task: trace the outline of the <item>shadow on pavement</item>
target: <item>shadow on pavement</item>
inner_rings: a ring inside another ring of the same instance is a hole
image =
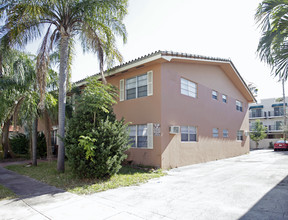
[[[65,191],[38,181],[34,179],[24,176],[21,175],[14,172],[1,167],[0,168],[0,184],[8,188],[21,198],[26,198],[43,195],[46,194],[54,194],[61,193],[65,192]]]
[[[256,219],[254,220],[263,219],[288,219],[288,176],[286,176],[282,181],[278,183],[275,187],[262,197],[248,212],[240,218],[241,220]]]

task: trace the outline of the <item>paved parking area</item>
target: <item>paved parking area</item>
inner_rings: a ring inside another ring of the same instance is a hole
[[[150,214],[146,216],[138,215],[147,219],[157,219],[161,216],[170,219],[268,219],[288,219],[288,152],[275,152],[271,150],[258,150],[252,152],[248,155],[184,167],[169,171],[169,175],[163,178],[151,181],[147,184],[137,187],[122,188],[108,191],[92,195],[87,197],[91,199],[106,199],[108,205],[114,202],[115,206],[119,205],[138,209]]]
[[[168,171],[168,175],[159,179],[154,179],[145,184],[138,186],[126,187],[85,196],[79,196],[67,193],[44,194],[16,200],[6,200],[0,202],[0,219],[116,219],[215,219],[288,219],[288,152],[274,152],[270,150],[258,150],[250,152],[250,154],[237,157],[179,168]]]

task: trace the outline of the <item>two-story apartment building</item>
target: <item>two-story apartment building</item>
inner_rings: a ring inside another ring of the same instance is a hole
[[[283,127],[284,115],[283,102],[282,98],[270,98],[268,99],[263,99],[258,103],[254,103],[249,105],[249,115],[250,127],[250,131],[253,129],[255,122],[257,119],[261,121],[263,125],[267,128],[267,137],[261,141],[260,140],[259,147],[264,148],[268,148],[271,142],[273,143],[278,140],[282,138],[283,138]],[[250,144],[251,148],[255,148],[256,146],[255,141],[254,143],[252,139]],[[286,106],[286,110],[288,114],[288,109]],[[288,96],[284,99],[288,100]],[[287,102],[286,105],[287,107]]]
[[[138,164],[157,166],[165,169],[241,155],[249,152],[249,109],[248,104],[256,101],[233,64],[231,60],[164,51],[158,51],[118,66],[106,73],[107,81],[119,88],[119,102],[113,107],[118,119],[125,118],[126,122],[130,122],[129,131],[132,147],[127,153],[129,161]],[[85,80],[76,83],[80,86],[85,84]]]

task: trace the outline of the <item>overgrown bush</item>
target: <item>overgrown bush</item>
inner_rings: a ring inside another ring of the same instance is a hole
[[[89,178],[93,177],[100,178],[104,178],[109,177],[118,172],[121,167],[122,161],[127,157],[125,152],[129,147],[129,137],[127,131],[127,127],[124,123],[124,120],[118,121],[113,113],[112,106],[115,102],[115,91],[111,86],[102,84],[96,80],[91,80],[88,85],[80,96],[76,98],[76,109],[68,123],[65,141],[66,147],[66,153],[69,165],[74,173],[81,178]]]
[[[98,127],[94,129],[85,136],[80,136],[78,140],[78,144],[72,145],[67,146],[67,152],[69,164],[74,172],[76,174],[80,177],[92,177],[103,178],[111,176],[119,171],[121,167],[121,162],[128,156],[124,153],[128,148],[128,140],[129,138],[126,130],[126,126],[123,121],[109,121],[109,117],[105,121],[101,121]]]
[[[15,154],[20,154],[25,155],[29,154],[29,140],[26,135],[21,133],[17,133],[17,134],[11,136],[9,139],[12,150]]]

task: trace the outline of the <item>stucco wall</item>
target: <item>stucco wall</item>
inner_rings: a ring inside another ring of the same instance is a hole
[[[236,141],[236,136],[237,130],[249,130],[248,111],[248,103],[222,70],[219,66],[195,64],[179,63],[164,63],[161,70],[162,74],[162,113],[161,117],[162,135],[162,151],[161,166],[164,168],[170,168],[224,158],[243,154],[249,152],[249,137],[244,137],[243,141]],[[168,130],[170,125],[197,126],[198,141],[193,143],[181,143],[181,138],[180,134],[176,135],[169,134]],[[187,96],[181,94],[180,81],[181,77],[186,78],[198,84],[198,97],[194,98]],[[243,112],[236,111],[236,100],[243,102]],[[219,138],[212,138],[212,128],[219,128]],[[218,100],[214,100],[211,96],[212,90],[218,91]],[[223,138],[222,129],[228,129],[229,134],[229,138]],[[222,94],[228,95],[228,100],[227,104],[222,102]]]
[[[124,73],[117,74],[112,77],[107,77],[107,81],[119,89],[119,81],[122,79],[126,79],[143,74],[149,71],[153,70],[153,95],[129,100],[119,101],[114,107],[114,111],[116,114],[118,120],[124,117],[126,122],[137,125],[138,124],[145,124],[149,123],[160,124],[161,120],[161,71],[160,64],[156,64],[154,65],[145,67],[137,69],[135,68]],[[128,156],[127,160],[132,160],[134,163],[146,165],[156,166],[161,167],[161,136],[154,136],[153,141],[153,149],[146,149],[132,148],[127,152]]]

